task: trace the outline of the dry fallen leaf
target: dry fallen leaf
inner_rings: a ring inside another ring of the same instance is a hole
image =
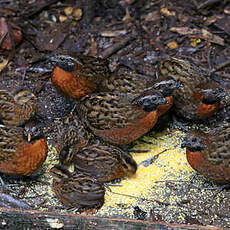
[[[160,16],[158,12],[159,11],[155,11],[148,13],[148,14],[143,16],[144,20],[148,22],[149,21],[154,21],[160,18]]]
[[[173,11],[170,11],[166,8],[161,8],[160,13],[167,16],[174,16],[177,14]]]
[[[127,30],[117,30],[115,31],[105,31],[101,32],[101,36],[106,37],[117,37],[118,36],[127,34]]]
[[[73,12],[74,19],[78,21],[79,20],[81,19],[82,15],[82,9],[78,8],[76,9],[74,9]]]
[[[200,38],[212,43],[218,44],[223,46],[225,45],[224,40],[224,39],[219,36],[215,35],[208,31],[204,29],[192,29],[188,27],[172,27],[171,26],[170,31],[176,32],[183,35],[189,35],[191,37],[196,38]]]
[[[206,40],[212,43],[218,44],[223,46],[225,45],[224,40],[224,39],[216,35],[215,35],[204,29],[200,30],[202,31],[203,37],[200,38],[204,38],[202,39]]]
[[[3,70],[8,63],[8,59],[3,59],[3,60],[0,64],[0,72]]]
[[[87,53],[91,56],[96,56],[97,54],[97,44],[94,39],[95,38],[91,37],[90,42],[91,44],[89,48],[89,53]]]
[[[197,38],[199,39],[193,38],[189,39],[191,40],[191,45],[192,47],[196,47],[198,43],[199,44],[201,41],[201,39]]]
[[[192,29],[188,27],[172,27],[171,26],[170,31],[176,32],[183,35],[192,35],[201,34],[201,31],[198,29]]]
[[[66,16],[70,16],[72,14],[73,10],[73,8],[71,7],[66,7],[64,10],[64,12]]]
[[[1,44],[0,44],[2,49],[10,50],[13,49],[13,42],[15,43],[15,45],[19,44],[21,42],[22,38],[22,36],[21,29],[17,26],[12,23],[9,22],[7,23],[6,19],[2,17],[1,19],[0,17],[0,39],[3,39]],[[12,30],[12,35],[14,36],[10,37],[10,35],[8,25],[8,23]],[[15,40],[13,41],[12,40],[13,38]]]
[[[170,49],[174,49],[178,48],[178,45],[176,41],[172,41],[167,44],[167,45]]]
[[[62,22],[66,21],[68,18],[67,16],[61,15],[59,17],[59,21]]]

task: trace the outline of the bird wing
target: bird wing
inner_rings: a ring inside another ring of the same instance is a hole
[[[15,114],[15,103],[14,99],[12,95],[9,91],[4,90],[0,90],[0,118],[3,122],[3,124],[5,120],[6,121],[12,120]]]
[[[60,193],[62,193],[65,199],[66,199],[74,206],[82,207],[83,208],[89,206],[87,207],[98,206],[96,205],[101,202],[99,201],[104,198],[104,192],[105,192],[102,185],[98,183],[94,180],[87,177],[81,174],[77,174],[64,182],[63,181],[63,186],[59,189],[61,189]]]
[[[89,173],[97,178],[103,177],[109,174],[114,167],[118,162],[118,156],[119,158],[118,151],[116,151],[111,147],[105,145],[99,144],[101,145],[93,145],[84,148],[78,152],[76,154],[74,158],[74,162],[76,169],[77,169],[86,173]]]
[[[80,116],[84,123],[86,123],[90,128],[99,129],[122,128],[134,123],[138,120],[144,117],[147,113],[142,110],[134,107],[131,102],[132,102],[133,98],[131,95],[122,94],[114,92],[115,93],[106,93],[92,94],[85,97],[81,100],[80,105],[78,109]]]
[[[20,145],[23,139],[22,128],[18,127],[12,127],[8,126],[0,125],[0,160],[9,160],[15,153],[19,143]]]
[[[215,163],[216,162],[220,162],[220,161],[228,167],[230,166],[230,153],[229,155],[230,147],[230,127],[226,127],[228,128],[221,128],[214,130],[213,129],[210,136],[209,134],[209,140],[208,151],[208,156],[209,160]]]

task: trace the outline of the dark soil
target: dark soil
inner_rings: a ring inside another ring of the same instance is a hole
[[[77,1],[69,0],[64,1],[50,0],[29,1],[25,0],[1,0],[0,5],[0,15],[5,18],[9,29],[8,33],[10,41],[11,50],[0,49],[0,87],[13,89],[23,87],[32,90],[38,98],[39,102],[38,120],[47,127],[46,133],[51,138],[56,135],[52,125],[55,120],[70,112],[74,104],[72,100],[63,97],[56,92],[50,80],[50,74],[53,68],[47,59],[53,54],[60,53],[67,53],[84,54],[109,58],[112,71],[121,63],[138,73],[158,78],[157,67],[160,60],[168,56],[174,56],[188,59],[199,66],[206,69],[214,79],[219,82],[225,87],[230,89],[230,4],[228,0],[205,0],[201,1],[193,0],[172,0],[168,1],[160,0],[125,0],[121,1],[115,0],[81,0]],[[207,222],[208,209],[210,209],[210,198],[200,212],[194,216],[191,214],[186,217],[184,223],[190,224],[212,225],[230,227],[229,202],[229,190],[224,190],[221,197],[223,205],[211,210],[213,216],[220,217]],[[22,40],[18,45],[12,36],[13,24],[17,25],[22,33]],[[217,122],[230,119],[230,109],[226,108],[217,115]],[[137,206],[135,218],[141,219],[146,213],[138,214],[139,210]],[[74,9],[82,9],[83,15],[76,14]],[[158,220],[153,207],[152,220]],[[195,206],[199,207],[199,200],[194,200]],[[212,118],[209,123],[216,126]],[[209,31],[210,35],[208,37],[204,31]],[[1,45],[5,42],[0,37]],[[197,215],[204,216],[198,220]],[[7,59],[9,64],[4,64]],[[3,29],[0,26],[0,34]]]

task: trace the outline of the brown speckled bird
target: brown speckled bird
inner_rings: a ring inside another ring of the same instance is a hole
[[[46,158],[48,149],[46,139],[43,134],[41,128],[36,126],[31,125],[27,125],[25,128],[8,126],[0,125],[0,172],[8,174],[19,175],[23,176],[32,174],[34,172],[42,165]]]
[[[168,103],[160,92],[151,90],[135,98],[129,94],[124,94],[116,92],[108,92],[88,95],[80,100],[78,106],[78,112],[81,119],[86,126],[90,128],[95,135],[110,143],[118,145],[127,144],[137,139],[152,129],[158,120],[158,113],[157,106]]]
[[[180,87],[180,83],[172,79],[162,78],[157,80],[150,77],[136,74],[131,74],[125,73],[127,74],[113,74],[108,78],[107,78],[102,82],[101,91],[102,92],[112,92],[116,91],[122,93],[128,93],[135,97],[139,96],[141,94],[145,91],[147,91],[153,89],[160,91],[165,98],[168,102],[168,104],[158,106],[159,115],[163,114],[169,110],[173,104],[173,97],[172,95],[174,90]]]
[[[50,172],[53,177],[53,188],[59,200],[65,205],[71,207],[78,208],[78,211],[82,212],[84,211],[98,209],[103,205],[104,201],[105,190],[103,184],[102,184],[92,177],[86,175],[82,173],[71,173],[66,169],[59,165],[55,165],[50,171]]]
[[[75,57],[70,56],[66,55],[57,55],[50,58],[50,61],[56,64],[51,75],[51,79],[53,84],[59,93],[71,98],[78,99],[82,97],[91,93],[100,91],[101,83],[106,78],[110,75],[110,71],[108,65],[108,60],[100,58],[89,56],[85,56],[83,55]]]
[[[160,63],[159,70],[160,74],[168,76],[182,84],[182,87],[176,89],[174,93],[175,97],[174,105],[176,114],[184,118],[191,120],[195,120],[204,119],[211,116],[217,112],[220,106],[221,102],[227,95],[224,89],[223,89],[215,82],[211,81],[211,79],[205,74],[203,70],[188,62],[184,60],[176,58],[170,58],[164,60]]]
[[[183,142],[182,147],[186,147],[186,154],[188,162],[191,166],[194,169],[203,175],[207,177],[220,183],[230,183],[230,127],[225,127],[217,130],[213,130],[208,135],[202,132],[196,131],[189,133]]]
[[[36,114],[37,110],[37,101],[35,95],[29,91],[27,90],[21,89],[15,92],[11,92],[7,90],[0,90],[0,119],[4,125],[14,125],[19,126],[23,124],[27,121],[31,119]]]
[[[65,146],[60,154],[64,158],[68,158],[75,166],[76,170],[92,176],[101,182],[106,182],[126,176],[130,176],[134,174],[137,169],[137,165],[135,161],[130,154],[125,152],[119,148],[112,145],[108,145],[101,143],[92,144],[82,148],[78,152],[74,151],[71,147]]]
[[[80,149],[88,144],[88,142],[92,135],[91,136],[87,130],[86,130],[78,116],[72,113],[70,113],[61,119],[57,124],[58,131],[57,135],[56,144],[57,151],[60,152],[66,146],[71,146],[72,150],[76,152]],[[62,159],[62,155],[60,155],[60,161],[64,164],[69,161],[67,155],[66,157]]]

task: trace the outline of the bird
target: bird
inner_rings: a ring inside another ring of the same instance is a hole
[[[211,131],[207,133],[202,132],[198,130],[193,131],[187,134],[182,144],[182,147],[186,147],[186,154],[187,160],[191,167],[195,170],[203,175],[208,178],[222,184],[230,183],[230,126],[226,127],[216,128]]]
[[[105,92],[87,95],[77,102],[77,112],[84,125],[90,129],[93,133],[95,135],[103,140],[112,144],[119,145],[129,144],[152,129],[158,120],[158,115],[157,106],[168,103],[161,93],[155,90],[149,90],[151,91],[146,91],[138,97],[131,96],[133,95],[116,92]]]
[[[168,102],[168,104],[158,106],[159,116],[163,115],[166,112],[172,107],[173,103],[173,91],[181,86],[180,83],[172,79],[170,79],[166,77],[159,79],[155,79],[151,77],[143,75],[129,73],[125,73],[117,74],[118,70],[116,73],[111,74],[110,77],[106,78],[102,83],[101,88],[101,92],[114,92],[114,91],[122,93],[130,94],[135,97],[146,91],[153,89],[160,91]]]
[[[70,162],[74,164],[75,170],[94,177],[100,182],[108,182],[122,177],[134,175],[137,169],[137,165],[135,161],[130,154],[117,147],[103,143],[99,142],[95,144],[90,144],[82,148],[77,152],[72,149],[71,146],[65,146],[60,154],[63,158],[67,158]]]
[[[56,144],[55,146],[58,152],[62,152],[62,149],[66,146],[71,146],[71,147],[74,152],[78,152],[78,150],[87,145],[92,135],[88,132],[77,115],[72,112],[62,118],[57,124],[57,128],[58,132],[57,133]],[[64,162],[69,162],[69,157],[71,157],[70,154],[69,155],[64,157],[63,154],[59,154],[59,159],[62,164],[67,164]]]
[[[13,175],[23,176],[27,176],[33,174],[43,163],[46,160],[48,148],[46,140],[40,126],[29,123],[24,127],[0,125],[0,172]]]
[[[219,109],[221,104],[227,96],[229,98],[229,93],[224,89],[216,82],[212,81],[212,79],[208,77],[204,70],[200,68],[185,60],[179,59],[174,57],[170,57],[172,58],[164,59],[159,65],[159,73],[180,82],[182,86],[174,90],[174,111],[178,116],[189,120],[196,121],[202,120],[207,118],[215,114]]]
[[[152,88],[156,81],[154,78],[147,76],[134,73],[127,72],[121,68],[120,69],[118,68],[117,70],[109,75],[110,76],[106,78],[101,82],[100,92],[112,92],[117,91],[121,93],[129,93],[133,95],[133,96],[137,96],[144,91],[145,91]]]
[[[84,55],[75,56],[75,57],[67,55],[54,55],[49,58],[49,61],[55,64],[55,66],[51,74],[51,80],[57,91],[63,95],[74,99],[78,99],[84,96],[100,90],[101,82],[110,75],[109,62],[107,59],[102,59],[102,58]]]
[[[105,188],[103,184],[99,182],[94,178],[85,174],[76,172],[71,173],[64,167],[60,165],[56,165],[50,169],[50,173],[53,177],[53,189],[56,195],[61,202],[68,207],[77,208],[79,212],[87,211],[91,212],[96,209],[99,209],[104,203]]]
[[[121,93],[129,93],[133,95],[133,96],[137,96],[141,93],[154,87],[155,83],[158,84],[158,81],[150,77],[142,75],[127,73],[120,73],[118,70],[113,73],[112,74],[109,68],[109,60],[90,56],[81,55],[76,57],[65,55],[56,55],[51,57],[50,56],[50,61],[56,64],[52,72],[51,77],[52,82],[55,87],[57,91],[66,96],[75,99],[79,99],[89,94],[99,92],[112,92],[117,91]],[[172,98],[171,95],[173,90],[177,87],[178,83],[173,83],[171,78],[170,84],[163,79],[164,84],[161,85],[161,89],[165,88],[164,91],[168,100],[171,102],[166,106],[169,110],[172,104]]]
[[[13,91],[1,89],[0,92],[0,120],[4,125],[17,126],[23,125],[24,123],[28,121],[36,115],[37,111],[37,101],[36,97],[33,93],[28,90],[24,89],[19,89],[15,91]]]

